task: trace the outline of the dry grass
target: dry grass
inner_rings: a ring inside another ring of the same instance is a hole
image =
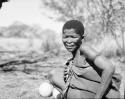
[[[15,66],[15,70],[3,72],[4,71],[0,71],[0,99],[46,99],[42,97],[41,97],[38,91],[38,89],[40,85],[45,79],[45,75],[51,70],[57,67],[61,67],[65,60],[63,56],[58,57],[47,55],[44,60],[37,63],[31,64],[22,64]],[[13,66],[12,67],[13,69]]]

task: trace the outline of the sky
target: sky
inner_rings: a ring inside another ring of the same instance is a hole
[[[50,29],[55,31],[56,32],[61,32],[61,30],[63,23],[59,22],[55,22],[53,19],[49,19],[47,16],[42,13],[43,12],[47,11],[46,10],[45,8],[41,8],[41,4],[40,0],[9,0],[9,2],[3,4],[3,6],[0,11],[0,26],[7,26],[11,24],[16,21],[19,21],[30,25],[35,24],[40,26],[44,29]]]

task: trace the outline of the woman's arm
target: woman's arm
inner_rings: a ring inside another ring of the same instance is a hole
[[[101,86],[102,87],[98,88],[95,98],[97,99],[101,99],[105,93],[108,87],[111,82],[112,76],[115,70],[114,66],[113,66],[109,60],[105,57],[101,55],[97,54],[99,53],[97,52],[92,48],[89,46],[85,44],[86,45],[82,45],[80,48],[81,53],[87,58],[92,61],[93,61],[94,65],[95,63],[96,68],[100,68],[96,71],[101,70],[102,71],[101,78]]]
[[[60,92],[64,90],[66,86],[66,85],[63,78],[63,72],[64,72],[63,68],[57,68],[55,69],[50,72],[49,73],[47,76],[47,78],[50,82],[52,84],[57,88],[58,88]]]
[[[101,82],[101,86],[102,87],[98,88],[97,93],[95,97],[97,99],[101,99],[105,93],[109,86],[109,83],[110,85],[112,78],[113,73],[114,75],[115,70],[114,66],[109,62],[110,61],[105,58],[106,57],[101,56],[97,56],[99,57],[96,57],[94,61],[95,65],[101,69],[102,69]]]

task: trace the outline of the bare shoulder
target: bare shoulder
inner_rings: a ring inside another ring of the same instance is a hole
[[[114,67],[111,62],[111,61],[101,54],[94,49],[93,47],[86,43],[85,43],[81,45],[80,50],[80,51],[82,54],[83,55],[90,60],[93,61],[94,64],[99,68],[105,70],[103,69],[108,70],[113,70],[113,72],[115,68]]]
[[[85,43],[81,45],[80,50],[81,54],[83,55],[87,58],[93,61],[98,54],[99,54],[93,47],[86,43]]]
[[[102,55],[99,55],[95,58],[94,62],[96,65],[97,66],[101,68],[106,70],[110,70],[114,71],[115,69],[115,68],[111,62],[110,59],[109,59]]]
[[[91,44],[86,43],[82,43],[80,47],[81,50],[91,50],[93,48],[89,45]]]

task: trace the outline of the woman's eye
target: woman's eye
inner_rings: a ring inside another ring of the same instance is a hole
[[[72,36],[72,38],[76,38],[78,37]]]
[[[63,36],[63,38],[70,38],[70,36]]]
[[[69,38],[67,36],[63,36],[63,38]]]
[[[78,38],[75,36],[63,36],[63,38]]]

